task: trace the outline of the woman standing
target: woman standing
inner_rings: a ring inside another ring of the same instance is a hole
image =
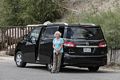
[[[54,35],[55,37],[53,40],[53,50],[54,48],[53,55],[53,62],[52,73],[59,72],[61,64],[61,62],[63,51],[63,45],[64,41],[62,37],[61,39],[61,33],[58,31],[56,31]]]

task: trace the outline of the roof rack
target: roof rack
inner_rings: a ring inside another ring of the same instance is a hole
[[[57,24],[68,25],[68,23],[62,22],[56,22],[52,24]]]
[[[87,25],[96,26],[96,24],[90,23],[80,23],[80,25]]]
[[[47,21],[43,23],[43,25],[54,24],[52,22],[48,21]]]
[[[53,23],[49,21],[45,21],[47,22],[43,23],[43,25],[68,25],[68,23],[61,22],[57,22]]]
[[[37,27],[42,25],[44,24],[34,24],[30,25],[27,25],[27,27]]]
[[[67,25],[68,26],[68,23],[61,22],[57,22],[53,23],[49,21],[44,22],[46,23],[40,24],[27,25],[27,27],[36,27],[41,26],[54,25]],[[69,24],[70,25],[77,25],[90,26],[96,26],[96,24],[90,23],[78,23],[74,24]]]

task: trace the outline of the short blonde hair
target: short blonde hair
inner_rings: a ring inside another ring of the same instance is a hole
[[[54,33],[54,35],[55,37],[57,33],[58,34],[61,36],[61,32],[57,31]]]

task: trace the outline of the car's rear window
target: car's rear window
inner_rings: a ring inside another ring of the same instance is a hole
[[[66,29],[66,33],[64,34],[65,38],[70,39],[81,39],[94,40],[99,40],[104,38],[103,35],[102,31],[100,27],[67,27]]]

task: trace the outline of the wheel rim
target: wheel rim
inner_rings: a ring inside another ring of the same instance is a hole
[[[52,68],[52,64],[48,64],[48,69],[51,70]]]
[[[22,61],[22,55],[21,54],[17,54],[16,59],[17,66],[18,65],[20,65]]]

